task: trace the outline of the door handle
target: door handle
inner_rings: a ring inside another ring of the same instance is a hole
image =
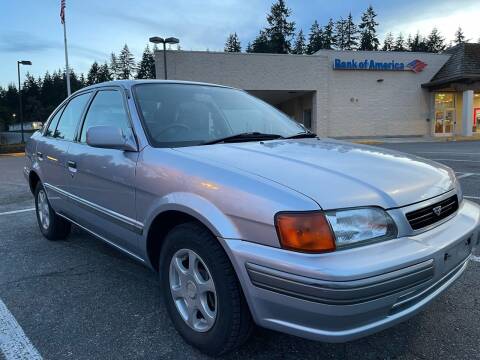
[[[76,169],[77,167],[77,166],[76,162],[72,161],[68,161],[67,163],[68,167],[72,169]]]
[[[36,152],[38,158],[43,160],[43,153],[39,151],[37,151],[37,154]]]

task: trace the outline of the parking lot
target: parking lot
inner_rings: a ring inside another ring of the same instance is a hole
[[[67,241],[49,242],[42,237],[37,227],[32,197],[22,174],[23,156],[0,156],[0,356],[11,360],[17,341],[31,345],[30,354],[20,358],[34,358],[38,354],[45,359],[202,359],[206,357],[184,343],[171,324],[161,300],[155,274],[79,229],[75,229]],[[463,277],[417,316],[395,327],[363,339],[344,344],[328,344],[310,341],[258,328],[248,343],[238,351],[225,357],[231,359],[291,359],[480,359],[480,253],[478,249],[474,260]],[[480,204],[480,141],[450,142],[387,144],[382,146],[436,160],[453,168],[460,180],[466,198]],[[20,326],[15,336],[23,332],[26,338],[14,338],[1,318],[11,313]]]

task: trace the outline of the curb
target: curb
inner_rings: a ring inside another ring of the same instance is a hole
[[[17,152],[15,153],[0,153],[0,157],[21,157],[25,156],[25,153],[23,152]]]

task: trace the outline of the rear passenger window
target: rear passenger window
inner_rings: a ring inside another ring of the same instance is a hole
[[[129,128],[129,121],[123,103],[123,99],[121,94],[119,91],[111,90],[104,90],[97,93],[90,106],[83,125],[80,141],[82,142],[86,142],[86,133],[89,128],[95,126],[110,126],[123,129]]]
[[[69,140],[73,140],[75,133],[76,127],[81,116],[84,108],[90,97],[90,93],[88,93],[77,96],[70,101],[66,107],[61,117],[54,135],[54,137],[61,139]]]
[[[55,130],[58,124],[58,122],[63,111],[64,107],[63,107],[56,113],[50,122],[48,127],[45,133],[45,136],[54,136]]]

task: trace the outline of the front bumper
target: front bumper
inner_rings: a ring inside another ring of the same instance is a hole
[[[243,241],[223,239],[227,250],[236,270],[255,321],[261,326],[310,339],[333,342],[343,342],[362,337],[401,322],[416,313],[448,287],[465,271],[474,246],[480,242],[480,206],[464,200],[457,214],[448,221],[426,232],[410,237],[405,237],[357,248],[323,254],[302,254]]]

